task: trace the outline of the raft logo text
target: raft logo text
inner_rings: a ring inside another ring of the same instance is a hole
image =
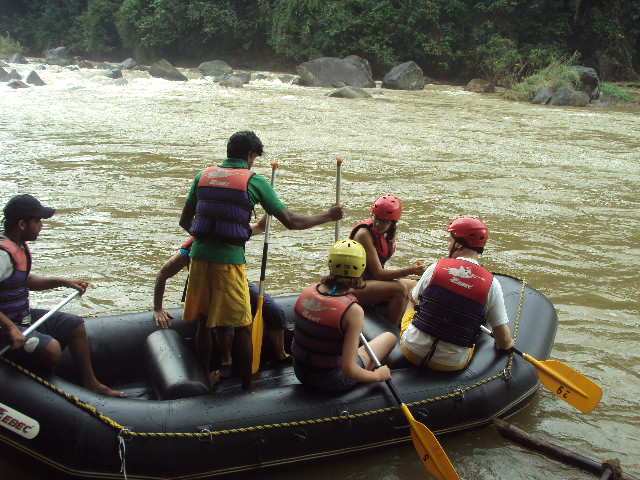
[[[34,438],[39,433],[39,423],[33,419],[5,405],[0,403],[0,425],[16,433],[25,438],[30,439]]]

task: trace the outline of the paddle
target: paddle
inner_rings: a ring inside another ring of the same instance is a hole
[[[31,325],[25,330],[22,332],[24,336],[26,336],[35,330],[46,321],[55,313],[74,298],[80,294],[80,291],[76,290],[75,292],[71,294],[52,309],[44,315],[37,321]],[[0,350],[0,357],[2,357],[6,352],[10,350],[11,345],[7,345]]]
[[[391,380],[387,380],[386,383],[408,421],[411,428],[411,435],[414,447],[418,453],[426,469],[435,477],[440,480],[454,480],[459,478],[453,466],[441,446],[432,432],[423,424],[415,420],[407,406],[402,401]],[[377,367],[382,366],[371,348],[363,334],[361,332],[360,339],[365,348]]]
[[[584,413],[589,413],[596,407],[600,400],[602,395],[602,389],[596,384],[586,377],[570,367],[558,361],[553,360],[539,361],[527,354],[522,352],[516,348],[512,346],[513,351],[535,366],[541,383],[551,392],[558,397],[574,407]],[[492,336],[492,332],[483,325],[481,327],[484,332]]]
[[[261,268],[261,274],[259,284],[259,295],[257,301],[256,312],[253,323],[252,332],[253,357],[252,362],[252,374],[257,373],[260,363],[260,359],[264,326],[262,311],[264,295],[264,286],[266,274],[266,266],[268,247],[270,226],[271,220],[271,215],[267,215]],[[272,189],[275,185],[276,171],[278,167],[278,162],[271,162],[272,169],[271,182]]]
[[[337,165],[336,174],[336,204],[340,206],[341,182],[341,166],[343,160],[341,156],[336,156],[336,167]],[[335,241],[337,242],[340,238],[339,239],[340,231],[340,220],[337,220],[335,227]]]

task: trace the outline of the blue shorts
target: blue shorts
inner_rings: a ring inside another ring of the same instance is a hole
[[[294,372],[299,381],[304,385],[327,391],[336,392],[347,390],[357,384],[358,382],[352,379],[345,377],[342,373],[341,368],[337,368],[326,370],[314,370],[305,368],[297,362],[294,357]],[[356,360],[360,367],[364,369],[364,364],[359,355]]]
[[[274,331],[287,329],[286,318],[284,312],[278,303],[277,303],[266,292],[263,297],[263,305],[262,310],[265,329]],[[251,282],[248,282],[250,297],[252,317],[255,317],[257,306],[257,300],[259,296],[259,286]],[[215,332],[218,334],[233,334],[233,327],[226,327],[215,327]]]
[[[7,358],[26,367],[35,367],[42,356],[47,346],[53,338],[60,343],[61,349],[64,349],[67,345],[69,338],[74,329],[85,322],[80,316],[61,312],[55,312],[49,319],[39,326],[37,330],[27,335],[27,340],[31,346],[35,341],[30,338],[38,339],[34,347],[21,348],[17,350],[11,350],[6,353]],[[48,310],[38,309],[31,309],[31,323],[35,323],[48,312]],[[8,335],[0,328],[0,347],[9,344]],[[27,329],[30,325],[17,325],[22,332]]]

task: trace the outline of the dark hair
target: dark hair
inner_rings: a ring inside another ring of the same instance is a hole
[[[254,152],[260,157],[263,153],[263,145],[261,141],[253,131],[240,131],[233,134],[229,139],[227,143],[227,157],[230,158],[247,159],[250,152]]]
[[[462,238],[457,237],[453,237],[455,241],[456,242],[460,244],[464,247],[468,249],[472,250],[478,253],[478,254],[482,254],[484,249],[484,247],[473,247],[471,246]]]
[[[326,276],[321,279],[321,283],[329,287],[333,287],[334,285],[339,289],[361,289],[365,287],[365,282],[362,278],[362,276],[358,277],[354,277],[338,276],[331,274]]]
[[[390,223],[389,227],[385,233],[386,233],[386,239],[391,242],[394,238],[396,233],[397,227],[397,221],[393,220]]]
[[[28,223],[33,219],[37,217],[28,217],[24,218],[16,217],[7,217],[5,216],[3,220],[3,225],[5,233],[7,233],[14,229],[18,224],[20,220],[24,220],[27,224]]]

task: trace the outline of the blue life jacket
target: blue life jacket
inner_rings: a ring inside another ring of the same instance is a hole
[[[469,348],[474,345],[480,332],[480,326],[486,321],[484,307],[493,278],[492,274],[482,267],[474,263],[459,259],[447,258],[438,262],[428,285],[419,297],[419,302],[412,323],[416,328],[438,340],[445,341],[463,347]]]
[[[341,366],[344,335],[341,328],[342,317],[350,306],[357,302],[356,297],[350,293],[339,295],[328,295],[318,292],[319,283],[313,283],[304,289],[295,304],[295,320],[294,337],[291,349],[296,361],[308,368],[324,369],[337,368]]]
[[[190,231],[193,236],[199,238],[212,238],[233,245],[244,246],[251,235],[251,229],[249,225],[253,208],[247,191],[249,180],[254,174],[251,170],[240,168],[226,168],[213,166],[205,169],[200,177],[196,193],[197,199],[196,210]]]
[[[0,248],[9,253],[13,263],[13,272],[9,277],[0,283],[0,311],[12,321],[15,323],[22,323],[24,319],[27,319],[30,313],[29,298],[29,290],[27,286],[27,282],[31,268],[32,258],[31,253],[26,243],[24,250],[12,241],[5,237],[0,237]]]

